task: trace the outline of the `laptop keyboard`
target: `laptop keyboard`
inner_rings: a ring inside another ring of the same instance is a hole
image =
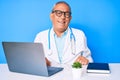
[[[48,72],[54,71],[59,68],[53,67],[46,67],[48,68]]]
[[[60,67],[49,67],[48,65],[47,69],[48,67],[48,74],[51,75],[56,73],[64,69]]]

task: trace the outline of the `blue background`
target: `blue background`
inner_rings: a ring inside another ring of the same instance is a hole
[[[119,54],[120,46],[119,48],[120,42],[120,35],[119,37],[120,31],[119,33],[120,27],[120,1],[118,0],[64,0],[69,3],[72,9],[72,19],[70,25],[70,26],[75,28],[82,29],[85,33],[87,37],[88,46],[90,49],[92,53],[92,56],[95,62],[112,62],[110,63],[116,62],[120,62],[120,52]],[[33,42],[35,37],[38,32],[49,28],[52,24],[49,18],[49,15],[51,11],[53,4],[57,2],[59,0],[0,0],[0,63],[6,63],[6,61],[3,50],[1,42],[4,41],[12,41],[29,42]]]

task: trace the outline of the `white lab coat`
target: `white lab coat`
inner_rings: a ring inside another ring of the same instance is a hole
[[[74,45],[71,46],[70,35],[70,28],[68,28],[67,36],[66,37],[65,44],[63,52],[62,61],[63,65],[64,63],[67,64],[72,64],[75,60],[80,54],[78,54],[82,51],[84,51],[84,52],[83,56],[87,58],[89,61],[89,62],[93,62],[91,55],[91,53],[87,46],[86,38],[83,32],[82,31],[77,29],[71,28],[76,40],[76,42],[75,40],[76,44],[74,48],[75,48],[75,52],[76,53],[72,54],[72,49],[70,48]],[[60,63],[58,56],[58,54],[56,46],[54,36],[54,34],[53,27],[50,32],[50,44],[51,50],[49,50],[48,45],[48,31],[50,30],[41,31],[43,32],[38,33],[34,41],[35,42],[42,43],[44,48],[45,55],[48,59],[49,60],[50,60],[53,66]],[[50,53],[51,52],[53,53]]]

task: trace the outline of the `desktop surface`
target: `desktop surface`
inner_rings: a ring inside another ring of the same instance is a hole
[[[8,68],[7,64],[0,64],[0,79],[3,80],[73,80],[72,75],[72,71],[70,70],[72,70],[70,65],[64,65],[64,70],[60,72],[49,77],[45,77],[33,75],[18,73],[14,72],[10,72]],[[117,80],[119,79],[120,69],[119,71],[120,63],[111,63],[109,64],[111,72],[110,74],[101,74],[87,73],[86,70],[87,66],[84,66],[84,71],[81,77],[81,80],[89,80],[87,79],[92,80]]]

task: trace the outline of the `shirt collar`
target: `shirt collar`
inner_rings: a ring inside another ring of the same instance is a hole
[[[64,33],[63,33],[61,37],[62,37],[66,36],[68,32],[68,27]],[[56,34],[53,29],[54,34],[53,32],[55,38],[56,37],[58,36]]]

